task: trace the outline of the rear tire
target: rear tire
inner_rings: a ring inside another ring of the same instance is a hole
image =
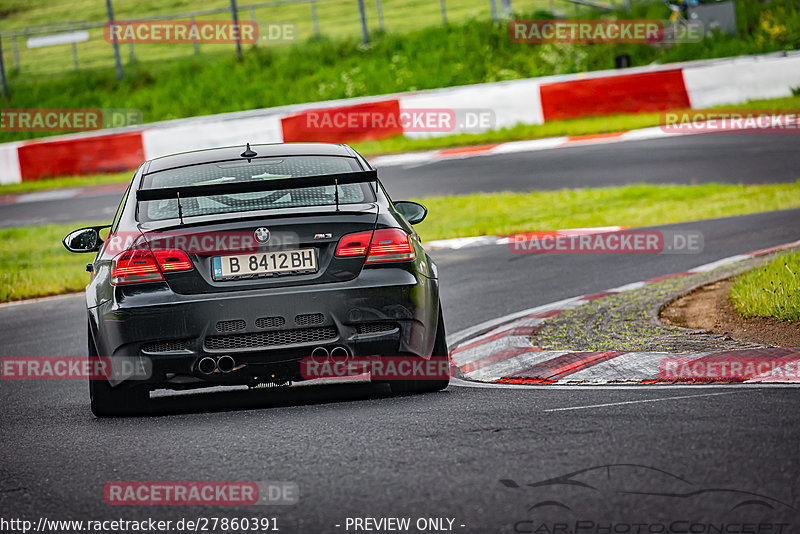
[[[432,392],[443,390],[449,385],[449,378],[442,380],[399,380],[389,381],[389,385],[393,394],[398,395]],[[436,361],[443,360],[448,361],[449,355],[443,317],[440,303],[440,307],[435,338],[434,346],[432,351],[431,360]]]
[[[89,391],[91,411],[97,417],[110,417],[141,414],[146,412],[149,399],[149,391],[142,386],[134,387],[123,384],[113,388],[106,379],[89,379]],[[88,352],[90,361],[100,359],[90,330],[89,330],[88,343]]]

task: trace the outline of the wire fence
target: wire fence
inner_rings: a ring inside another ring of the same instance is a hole
[[[143,17],[122,10],[114,19],[119,22],[171,21],[182,20],[201,25],[204,21],[233,20],[234,13],[240,22],[254,21],[262,38],[255,43],[242,46],[276,47],[318,36],[337,38],[353,37],[368,39],[368,32],[381,31],[395,33],[409,32],[425,27],[461,22],[471,19],[488,20],[509,17],[514,13],[530,14],[539,11],[546,11],[556,16],[574,16],[591,9],[621,7],[631,0],[607,0],[601,3],[590,0],[275,0],[268,2],[213,8]],[[101,18],[94,14],[96,20],[57,22],[0,31],[0,53],[7,76],[18,77],[54,75],[70,71],[113,67],[116,63],[113,47],[103,32],[109,18]],[[235,45],[199,42],[176,44],[146,44],[122,41],[119,45],[120,64],[123,70],[136,62],[155,62],[202,54],[235,51]],[[280,33],[274,40],[268,33]]]

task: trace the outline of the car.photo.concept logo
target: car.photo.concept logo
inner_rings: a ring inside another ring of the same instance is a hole
[[[519,513],[511,518],[511,532],[522,534],[788,534],[791,530],[797,509],[784,497],[779,497],[754,489],[718,483],[703,483],[659,467],[630,463],[621,463],[595,466],[552,477],[522,483],[517,477],[499,480],[499,488],[507,498],[521,503]]]

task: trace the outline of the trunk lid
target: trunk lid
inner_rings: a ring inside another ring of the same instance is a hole
[[[171,289],[179,294],[197,294],[328,283],[350,280],[358,276],[366,257],[335,258],[336,247],[341,237],[347,234],[374,230],[378,214],[378,204],[365,203],[336,206],[320,206],[269,210],[265,212],[232,213],[225,215],[224,220],[218,215],[189,218],[183,225],[174,220],[139,223],[139,227],[152,250],[183,250],[188,254],[194,266],[193,270],[164,274],[165,278]],[[253,264],[256,270],[251,272]]]

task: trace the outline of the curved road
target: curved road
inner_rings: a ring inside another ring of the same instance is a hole
[[[281,532],[346,532],[347,517],[452,517],[452,532],[534,532],[544,522],[553,534],[553,523],[582,522],[576,534],[607,533],[589,526],[611,521],[618,525],[646,524],[643,534],[683,522],[771,523],[770,534],[800,529],[800,461],[796,458],[800,432],[796,389],[783,387],[489,388],[455,384],[442,393],[392,399],[378,386],[311,386],[280,390],[204,392],[155,399],[157,417],[96,421],[88,411],[85,382],[0,382],[0,518],[67,520],[276,516]],[[703,231],[705,249],[696,255],[570,256],[513,255],[502,245],[434,253],[441,271],[446,322],[450,333],[494,317],[544,303],[687,269],[728,256],[800,239],[800,209],[670,226]],[[263,507],[111,507],[103,501],[103,485],[117,480],[277,480],[298,482],[301,495],[298,505]],[[84,352],[84,314],[80,295],[0,307],[0,355],[78,355]],[[582,484],[525,485],[610,463],[623,466],[586,471]],[[463,181],[477,180],[483,169],[474,163],[460,168]],[[627,154],[630,143],[601,147]],[[764,179],[754,167],[752,181]]]
[[[682,136],[670,138],[568,147],[543,151],[447,160],[420,165],[379,168],[379,176],[394,199],[478,192],[515,191],[620,185],[635,183],[677,183],[688,184],[712,182],[757,184],[761,183],[794,182],[800,179],[800,153],[797,134],[732,132]],[[112,218],[125,187],[118,185],[92,189],[91,197],[80,191],[45,192],[27,196],[24,203],[3,204],[0,196],[0,227],[62,222],[108,220]]]

